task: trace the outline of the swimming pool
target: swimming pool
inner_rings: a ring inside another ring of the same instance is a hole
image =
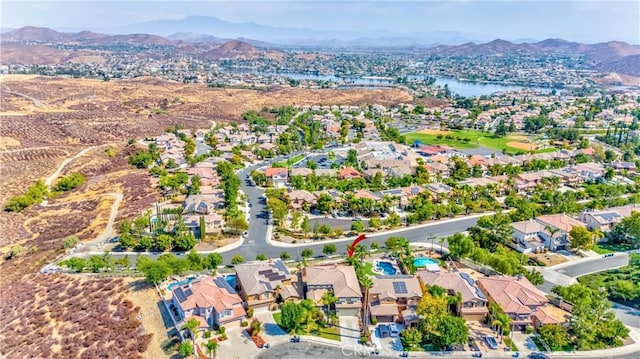
[[[167,290],[170,291],[171,291],[175,288],[190,283],[197,278],[195,277],[189,277],[181,281],[171,283],[167,286]]]
[[[413,264],[414,266],[419,268],[427,266],[429,264],[438,264],[439,262],[431,258],[425,257],[414,258]]]
[[[387,261],[377,261],[376,266],[377,272],[381,272],[385,275],[392,275],[396,274],[397,271],[393,265],[393,264]]]
[[[235,274],[231,274],[226,276],[225,275],[225,279],[230,286],[235,290],[237,279]]]

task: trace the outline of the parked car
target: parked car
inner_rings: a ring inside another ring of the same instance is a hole
[[[398,337],[399,335],[399,330],[396,324],[395,323],[391,323],[390,325],[389,323],[389,328],[390,336],[393,337]]]
[[[490,335],[487,335],[485,338],[485,342],[486,342],[488,347],[492,349],[498,349],[498,344],[496,338]]]
[[[389,330],[388,326],[384,324],[382,324],[378,326],[378,327],[380,335],[381,338],[385,338],[389,336],[390,333]]]

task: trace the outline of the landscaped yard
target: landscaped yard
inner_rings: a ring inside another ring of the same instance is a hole
[[[602,244],[597,244],[592,247],[591,249],[595,252],[599,254],[606,254],[616,252],[626,251],[634,249],[633,247],[627,244],[616,244],[600,243]]]
[[[551,351],[560,351],[571,352],[575,350],[574,348],[571,344],[567,344],[567,345],[560,347],[550,347]],[[537,346],[538,350],[542,351],[546,351],[545,347],[542,343],[540,337],[536,336],[533,336],[532,339],[533,343]]]
[[[366,274],[372,276],[376,276],[376,273],[373,272],[373,267],[372,263],[368,262],[364,264],[364,267],[363,267]]]
[[[629,265],[620,268],[591,274],[577,278],[579,282],[593,289],[598,290],[603,287],[608,293],[609,299],[635,308],[640,309],[640,284],[637,279],[640,278],[640,254],[631,254],[629,261]]]
[[[294,164],[300,161],[306,157],[306,155],[304,154],[300,154],[284,161],[272,164],[272,167],[281,168],[291,167]]]
[[[337,318],[334,326],[330,326],[325,328],[319,328],[318,330],[307,333],[300,331],[295,334],[306,335],[311,335],[320,337],[332,340],[340,341],[341,339],[340,334],[339,321]],[[273,314],[274,321],[280,326],[282,327],[281,322],[281,313],[279,312]]]
[[[427,130],[420,132],[414,132],[406,134],[405,137],[408,143],[412,143],[417,140],[424,144],[437,145],[441,144],[460,149],[476,148],[480,146],[499,151],[505,150],[515,152],[526,151],[526,147],[531,146],[524,140],[523,136],[516,136],[510,135],[503,137],[494,137],[492,133],[473,130],[432,131]],[[557,150],[554,148],[535,149],[533,152],[552,152]],[[448,139],[446,135],[450,135]]]

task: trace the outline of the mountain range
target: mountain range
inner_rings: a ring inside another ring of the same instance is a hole
[[[239,57],[252,58],[263,56],[274,58],[280,58],[285,54],[277,49],[283,46],[261,40],[242,38],[227,38],[228,33],[212,35],[205,35],[194,32],[174,32],[167,37],[145,33],[121,34],[113,35],[84,31],[73,33],[63,33],[51,29],[28,26],[1,34],[0,38],[3,43],[3,53],[8,49],[12,55],[18,53],[17,59],[24,61],[28,57],[20,53],[21,46],[37,45],[41,47],[56,44],[69,44],[89,46],[102,46],[112,44],[174,46],[185,53],[197,53],[197,57],[203,59],[235,58]],[[628,75],[640,76],[640,48],[624,42],[614,41],[592,44],[587,44],[557,39],[548,39],[537,42],[516,43],[500,39],[483,43],[468,42],[456,45],[439,45],[435,46],[413,45],[415,51],[422,51],[426,54],[433,54],[447,56],[466,56],[515,54],[515,53],[536,55],[559,54],[582,55],[596,63],[596,67],[603,72],[617,72]],[[321,41],[323,47],[349,47],[351,42],[360,46],[376,47],[378,42],[372,38],[361,38],[348,41],[333,40]],[[3,55],[3,63],[11,63],[12,57]],[[68,59],[72,54],[67,53],[53,57]],[[263,29],[264,25],[250,24],[255,29]],[[200,44],[197,52],[192,45]],[[400,39],[396,39],[396,46],[400,46]],[[300,46],[314,46],[302,42]],[[91,55],[84,52],[84,56]]]

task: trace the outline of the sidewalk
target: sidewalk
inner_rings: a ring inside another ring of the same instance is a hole
[[[487,212],[485,213],[472,215],[444,220],[433,221],[431,222],[408,227],[401,227],[397,229],[386,231],[370,233],[364,233],[369,238],[382,237],[411,230],[426,228],[442,224],[477,218],[494,214],[496,212]],[[320,243],[326,244],[327,243],[340,243],[354,240],[360,235],[356,236],[334,239],[325,239],[319,242],[291,244],[272,240],[270,237],[267,237],[267,244],[276,247],[288,248],[297,247],[302,247],[316,245]]]

